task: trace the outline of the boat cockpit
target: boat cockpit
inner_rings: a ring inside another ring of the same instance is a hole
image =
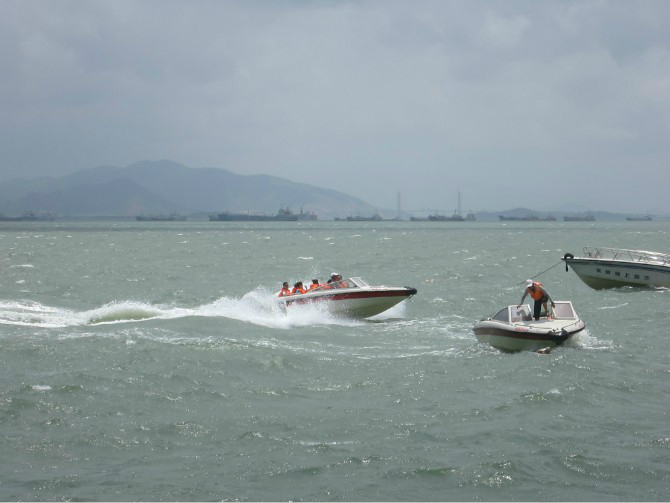
[[[519,306],[512,305],[505,308],[497,313],[490,319],[507,323],[521,323],[533,321],[530,306],[526,304]],[[562,320],[578,319],[571,302],[567,301],[556,301],[555,306],[551,308],[553,319]]]

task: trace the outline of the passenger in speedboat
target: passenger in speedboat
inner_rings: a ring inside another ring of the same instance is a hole
[[[313,278],[312,283],[307,290],[308,292],[318,288],[321,286],[318,279],[314,279]]]
[[[293,290],[292,289],[291,294],[303,294],[307,292],[304,287],[302,281],[298,281],[300,282],[295,283]]]
[[[289,286],[288,282],[284,282],[280,291],[278,295],[278,297],[282,297],[287,295],[291,295],[291,291],[289,288]]]
[[[541,282],[535,282],[530,279],[526,280],[526,281],[526,288],[520,302],[519,307],[522,305],[527,295],[530,295],[534,302],[534,310],[533,314],[535,320],[539,320],[541,312],[541,307],[544,306],[545,316],[548,314],[547,306],[547,302],[551,303],[552,308],[554,308],[555,304]]]
[[[337,273],[333,272],[330,277],[330,278],[327,283],[329,284],[330,288],[346,288],[350,287],[348,282],[343,280],[341,275]]]

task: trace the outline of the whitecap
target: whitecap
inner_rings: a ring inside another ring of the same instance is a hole
[[[295,305],[287,309],[284,305],[278,302],[274,293],[262,288],[258,288],[238,299],[225,297],[219,299],[210,304],[204,305],[194,310],[194,314],[200,316],[218,316],[247,322],[271,328],[286,329],[303,326],[322,325],[351,325],[355,321],[338,318],[330,314],[323,305],[311,304]]]
[[[192,316],[216,318],[220,317],[283,330],[304,326],[324,325],[357,326],[363,321],[338,317],[329,312],[326,306],[319,304],[307,304],[292,306],[287,309],[284,304],[278,302],[275,293],[263,288],[258,288],[238,298],[223,297],[208,303],[193,307],[182,307],[158,305],[132,300],[114,301],[93,309],[78,311],[30,302],[0,302],[0,324],[52,328],[138,323],[156,319],[169,320]],[[404,316],[404,306],[400,305],[374,318],[379,319],[397,318]]]

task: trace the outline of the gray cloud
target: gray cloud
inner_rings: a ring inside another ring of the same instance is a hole
[[[496,209],[525,204],[539,209],[578,206],[594,209],[670,212],[664,189],[668,182],[670,95],[670,3],[613,1],[538,2],[534,1],[254,1],[68,1],[6,0],[0,3],[0,177],[58,175],[101,164],[125,165],[141,159],[169,158],[191,166],[218,166],[240,173],[266,173],[346,191],[381,207],[393,207],[397,190],[401,190],[406,209],[454,209],[458,187],[463,191],[465,204],[474,209]]]

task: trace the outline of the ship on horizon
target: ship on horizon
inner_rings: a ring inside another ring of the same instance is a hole
[[[371,216],[367,217],[368,216],[362,216],[358,215],[354,216],[349,216],[345,219],[343,220],[350,221],[358,222],[363,221],[382,221],[383,219],[379,213],[376,213]],[[338,218],[333,219],[336,221],[341,221],[344,219]]]
[[[507,216],[499,215],[499,220],[502,221],[554,221],[558,220],[553,216],[549,215],[546,217],[540,217],[536,215],[524,216],[526,217],[518,216]]]
[[[215,221],[287,221],[310,220],[317,220],[317,215],[313,212],[305,213],[301,210],[299,214],[293,213],[289,207],[284,208],[280,208],[276,215],[272,215],[248,213],[239,213],[225,212],[209,215],[209,221]]]
[[[176,213],[172,213],[168,215],[140,215],[136,216],[136,221],[186,221],[187,219],[186,215],[181,215]]]
[[[577,222],[594,221],[596,220],[594,216],[594,215],[589,214],[587,215],[581,215],[565,216],[564,215],[563,220],[567,222]]]
[[[440,222],[444,221],[453,222],[476,221],[476,217],[474,213],[470,210],[466,217],[463,217],[462,212],[462,205],[461,192],[462,191],[458,190],[458,206],[454,213],[451,217],[437,213],[430,215],[426,217],[410,217],[410,221],[427,221]]]
[[[0,221],[54,221],[55,217],[50,213],[38,213],[31,211],[26,212],[19,216],[6,216],[0,212]]]

